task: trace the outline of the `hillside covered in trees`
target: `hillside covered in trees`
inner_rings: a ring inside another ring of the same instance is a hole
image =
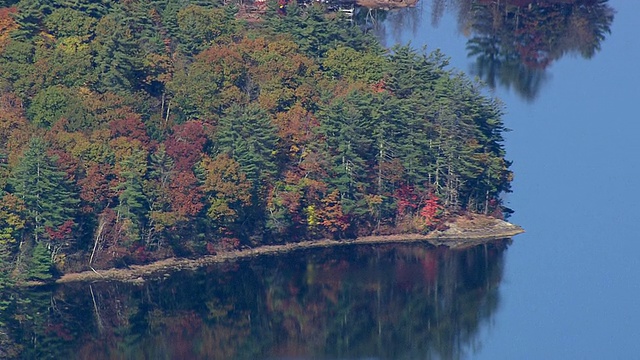
[[[424,232],[436,227],[440,218],[471,211],[499,216],[505,212],[499,196],[508,190],[512,176],[502,143],[502,104],[482,94],[481,88],[463,74],[447,68],[447,58],[439,52],[426,54],[406,46],[385,50],[373,37],[318,5],[302,7],[290,3],[284,12],[273,2],[260,21],[248,23],[237,17],[237,8],[229,3],[186,0],[130,1],[1,0],[0,7],[0,287],[10,278],[46,280],[58,271],[119,266],[173,256],[192,256],[245,246],[328,237],[339,239],[373,233]]]

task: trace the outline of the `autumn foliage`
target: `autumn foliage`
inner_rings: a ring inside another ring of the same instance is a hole
[[[47,251],[61,271],[126,265],[174,256],[191,256],[248,246],[325,237],[340,239],[384,231],[397,232],[404,222],[411,222],[413,232],[432,228],[447,211],[501,211],[500,194],[508,190],[511,177],[504,156],[500,105],[483,95],[474,83],[446,68],[446,60],[439,54],[425,54],[403,46],[387,52],[375,39],[335,17],[326,16],[321,4],[247,25],[236,19],[232,7],[188,1],[179,3],[172,1],[165,7],[156,2],[99,2],[83,8],[65,1],[45,4],[37,12],[26,3],[0,8],[0,197],[7,201],[0,206],[2,249],[12,261],[36,256],[45,262]],[[49,265],[42,263],[42,277]]]
[[[420,216],[424,219],[425,227],[429,228],[436,224],[438,220],[438,216],[441,215],[442,209],[442,205],[439,204],[439,200],[435,193],[431,192],[425,204],[420,211]]]

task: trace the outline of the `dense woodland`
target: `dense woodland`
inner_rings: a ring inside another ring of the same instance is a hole
[[[321,5],[299,6],[293,3],[282,9],[271,2],[259,21],[244,21],[233,4],[186,0],[130,1],[0,0],[0,260],[0,285],[12,279],[49,280],[56,272],[127,265],[172,256],[193,256],[247,246],[324,237],[344,238],[373,233],[429,231],[444,217],[469,211],[499,216],[505,212],[500,196],[508,190],[512,176],[503,147],[502,104],[482,93],[482,88],[460,72],[447,68],[447,58],[438,52],[428,54],[405,46],[388,50],[339,14],[327,12]]]

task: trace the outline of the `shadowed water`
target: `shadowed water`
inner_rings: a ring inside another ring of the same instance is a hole
[[[503,256],[509,241],[500,241],[466,250],[456,251],[419,245],[352,246],[291,253],[283,256],[266,256],[251,260],[210,267],[201,271],[177,273],[165,279],[140,285],[116,283],[76,284],[57,287],[53,289],[15,293],[20,300],[11,313],[3,312],[4,351],[24,358],[159,359],[220,359],[365,358],[398,359],[459,358],[472,353],[480,346],[478,338],[481,329],[489,324],[500,303],[499,286],[502,278]]]

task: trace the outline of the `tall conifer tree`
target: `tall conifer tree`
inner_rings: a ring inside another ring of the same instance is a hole
[[[56,158],[47,154],[47,145],[40,137],[33,137],[30,142],[21,160],[14,169],[10,181],[12,192],[23,201],[26,209],[27,221],[26,227],[36,242],[53,240],[46,233],[46,229],[56,230],[66,222],[73,221],[77,210],[78,198],[72,189],[71,183],[67,178],[65,172],[59,170],[56,164]]]
[[[257,188],[260,182],[274,176],[277,170],[274,151],[277,141],[276,130],[265,111],[254,105],[250,105],[245,108],[233,105],[220,121],[216,142],[219,153],[227,153],[240,164],[242,172],[246,174],[248,180],[254,183]]]

